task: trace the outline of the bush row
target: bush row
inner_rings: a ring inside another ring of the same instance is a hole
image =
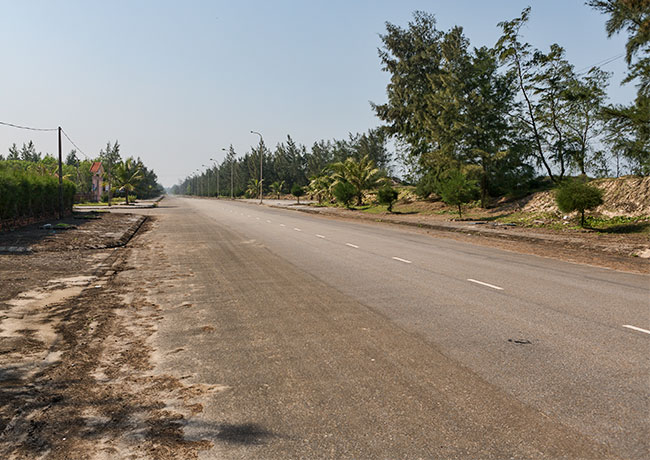
[[[58,213],[58,177],[39,175],[34,173],[12,170],[0,170],[0,220],[8,220],[29,217],[46,217]],[[64,213],[71,213],[76,189],[74,184],[64,180],[63,187]]]

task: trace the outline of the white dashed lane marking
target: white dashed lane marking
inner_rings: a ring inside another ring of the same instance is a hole
[[[303,231],[299,228],[294,228],[296,227],[292,228],[296,231],[300,232]]]
[[[354,248],[359,248],[359,246],[349,243],[344,243],[348,246]]]
[[[409,264],[413,263],[411,261],[397,257],[392,257],[392,259],[405,263]]]
[[[498,286],[493,285],[491,284],[476,280],[472,279],[467,279],[467,281],[468,281],[485,286],[498,290],[503,290],[503,288]]]
[[[626,328],[640,332],[647,333],[645,334],[650,334],[650,330],[643,329],[635,326],[629,325],[623,325],[622,327]]]
[[[318,234],[314,235],[319,238],[320,238],[324,239],[325,237],[325,236]]]

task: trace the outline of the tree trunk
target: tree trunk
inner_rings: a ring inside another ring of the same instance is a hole
[[[521,68],[521,64],[519,60],[519,56],[515,55],[519,85],[525,100],[530,118],[536,146],[539,156],[539,158],[553,183],[557,183],[558,182],[553,173],[544,155],[539,132],[538,131],[533,109],[533,105],[526,91],[523,78],[523,72]]]
[[[461,204],[459,203],[458,205],[459,219],[462,218],[462,213]]]
[[[485,165],[483,165],[483,173],[481,179],[481,205],[482,209],[487,207],[488,193],[488,180],[487,171]]]

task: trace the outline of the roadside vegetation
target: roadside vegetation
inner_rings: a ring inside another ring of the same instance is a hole
[[[0,228],[4,228],[7,224],[11,225],[30,218],[49,217],[57,214],[59,209],[59,182],[57,177],[44,171],[22,167],[10,162],[0,162]],[[65,212],[71,212],[76,187],[70,180],[63,180],[63,204]]]
[[[223,163],[198,175],[188,177],[170,190],[177,194],[259,198],[260,190],[277,198],[300,190],[318,206],[340,206],[364,212],[431,213],[457,218],[473,218],[496,206],[544,190],[553,190],[560,210],[579,216],[579,225],[588,227],[596,222],[604,229],[617,226],[589,213],[602,202],[602,194],[589,183],[594,179],[628,174],[647,177],[650,173],[650,41],[645,25],[650,19],[648,2],[625,2],[621,0],[591,0],[587,4],[608,16],[607,34],[628,33],[626,56],[629,72],[625,83],[637,85],[637,98],[628,106],[608,104],[607,96],[610,74],[596,66],[576,70],[559,43],[541,51],[524,38],[532,8],[525,8],[519,17],[499,23],[501,36],[493,47],[472,47],[462,27],[456,26],[446,31],[438,29],[435,16],[418,10],[405,28],[387,22],[379,57],[384,70],[390,75],[386,102],[370,104],[383,125],[365,133],[349,135],[348,139],[316,141],[310,148],[295,142],[290,136],[271,151],[262,141],[239,159],[231,146]],[[447,206],[434,211],[413,205],[413,193],[421,202],[446,202]],[[259,179],[260,155],[263,163],[264,179],[261,189]],[[397,146],[398,155],[392,155],[387,146],[390,140]],[[392,168],[399,164],[403,173],[397,179]],[[547,225],[566,227],[566,218],[561,222]],[[531,218],[535,223],[555,220]]]
[[[93,205],[110,203],[131,202],[138,198],[143,199],[153,198],[164,193],[163,187],[158,183],[156,174],[144,165],[141,159],[127,158],[123,160],[120,153],[120,146],[117,142],[108,144],[95,158],[80,160],[73,149],[66,157],[62,168],[67,202],[88,203],[91,195],[92,187],[92,176],[91,167],[94,161],[101,161],[104,168],[103,183],[109,190],[101,195],[101,203],[92,203]],[[58,160],[51,154],[38,152],[34,143],[30,141],[20,148],[14,144],[9,149],[7,157],[0,155],[0,172],[4,184],[20,181],[27,181],[31,183],[54,183],[58,186]],[[3,189],[2,199],[6,200],[12,197],[19,200],[19,196],[7,189]],[[34,204],[31,204],[18,213],[33,213]],[[53,199],[58,199],[58,192],[56,188],[51,191]],[[37,196],[39,192],[35,189],[29,194]],[[9,212],[7,206],[3,205],[1,209],[5,212]]]

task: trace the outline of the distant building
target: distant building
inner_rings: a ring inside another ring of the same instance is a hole
[[[101,185],[104,181],[104,169],[101,162],[94,162],[91,166],[90,171],[92,174],[91,201],[100,202],[102,194],[106,189]]]

